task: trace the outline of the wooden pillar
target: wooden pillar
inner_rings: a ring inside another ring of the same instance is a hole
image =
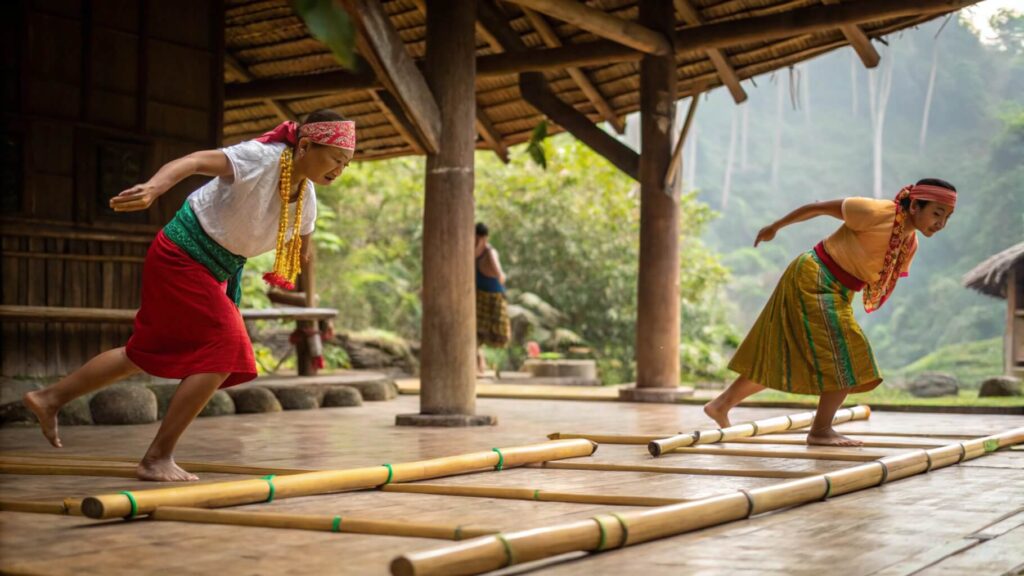
[[[671,401],[680,395],[679,382],[679,341],[680,325],[679,272],[679,202],[673,190],[665,185],[665,176],[671,162],[677,74],[674,56],[657,56],[648,54],[643,57],[640,68],[641,146],[639,171],[641,187],[641,219],[636,342],[637,386],[623,389],[619,398],[637,401]],[[670,39],[674,38],[674,3],[657,0],[641,0],[639,19],[641,25],[660,32]]]
[[[475,415],[476,343],[474,265],[474,155],[476,135],[475,124],[475,39],[476,3],[430,0],[427,4],[425,78],[441,112],[441,135],[438,153],[428,155],[426,166],[423,244],[423,318],[421,328],[421,369],[420,414],[397,415],[397,425],[454,426],[493,424],[496,420],[488,416]]]

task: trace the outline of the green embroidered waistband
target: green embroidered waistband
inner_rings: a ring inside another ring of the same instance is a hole
[[[236,306],[240,305],[242,272],[247,258],[232,253],[213,240],[202,228],[187,199],[182,207],[163,229],[164,234],[173,242],[197,262],[206,267],[218,282],[228,281],[226,293],[234,302]]]

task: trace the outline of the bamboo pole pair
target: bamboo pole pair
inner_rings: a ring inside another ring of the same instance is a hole
[[[625,472],[639,472],[673,474],[749,477],[756,478],[801,478],[817,474],[813,472],[807,472],[784,470],[762,469],[744,469],[680,467],[645,465],[627,465],[596,463],[559,462],[546,462],[528,466],[549,469],[602,471]]]
[[[711,443],[726,442],[736,439],[809,426],[813,421],[816,413],[812,411],[787,416],[770,418],[717,429],[701,430],[652,441],[648,445],[649,452],[656,457],[676,448]],[[856,420],[868,419],[870,415],[870,408],[864,404],[855,407],[838,410],[832,420],[833,425]]]
[[[392,483],[407,482],[484,470],[509,468],[537,462],[591,455],[598,446],[590,441],[577,439],[556,441],[517,447],[512,447],[414,462],[341,470],[328,470],[265,478],[180,486],[149,490],[92,496],[83,500],[82,511],[88,517],[98,519],[135,516],[149,513],[161,506],[177,506],[213,508],[272,501],[277,499],[373,488]]]
[[[390,563],[393,576],[413,576],[475,574],[577,551],[597,552],[640,543],[746,518],[753,515],[816,501],[865,489],[976,458],[1001,448],[1024,442],[1024,427],[1002,433],[930,449],[889,456],[877,461],[814,476],[707,498],[687,503],[628,512],[601,514],[591,518],[548,527],[483,537],[438,549],[399,556]]]
[[[690,501],[690,499],[621,495],[551,492],[532,488],[473,486],[426,484],[389,484],[380,488],[381,491],[388,492],[413,493],[458,496],[556,502],[579,503],[622,506],[662,506]]]
[[[262,527],[281,529],[291,529],[426,538],[454,540],[460,540],[498,533],[497,529],[471,526],[386,520],[375,520],[342,516],[231,511],[181,507],[158,507],[147,516],[150,520]]]

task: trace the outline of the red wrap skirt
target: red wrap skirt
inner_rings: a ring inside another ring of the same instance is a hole
[[[226,293],[226,282],[218,282],[204,266],[193,259],[160,231],[148,250],[143,269],[141,306],[135,318],[134,331],[126,346],[127,357],[148,374],[164,378],[179,379],[199,373],[229,373],[221,387],[228,387],[254,379],[257,373],[253,349],[239,310]]]

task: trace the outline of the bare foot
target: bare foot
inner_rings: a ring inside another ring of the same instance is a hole
[[[811,431],[808,435],[806,441],[808,445],[834,446],[853,447],[862,446],[863,442],[846,437],[836,432],[832,427],[824,431]]]
[[[23,397],[23,404],[35,414],[40,424],[42,432],[48,441],[55,447],[62,448],[62,444],[59,438],[58,431],[58,415],[60,407],[49,404],[42,396],[40,391],[27,392]]]
[[[169,482],[187,482],[199,480],[198,476],[190,473],[181,468],[174,462],[173,458],[158,460],[149,460],[143,459],[137,467],[137,476],[139,480]]]
[[[720,428],[726,428],[731,426],[730,420],[728,418],[728,411],[723,411],[716,405],[714,400],[705,405],[703,409],[706,415],[714,420],[718,424]]]

